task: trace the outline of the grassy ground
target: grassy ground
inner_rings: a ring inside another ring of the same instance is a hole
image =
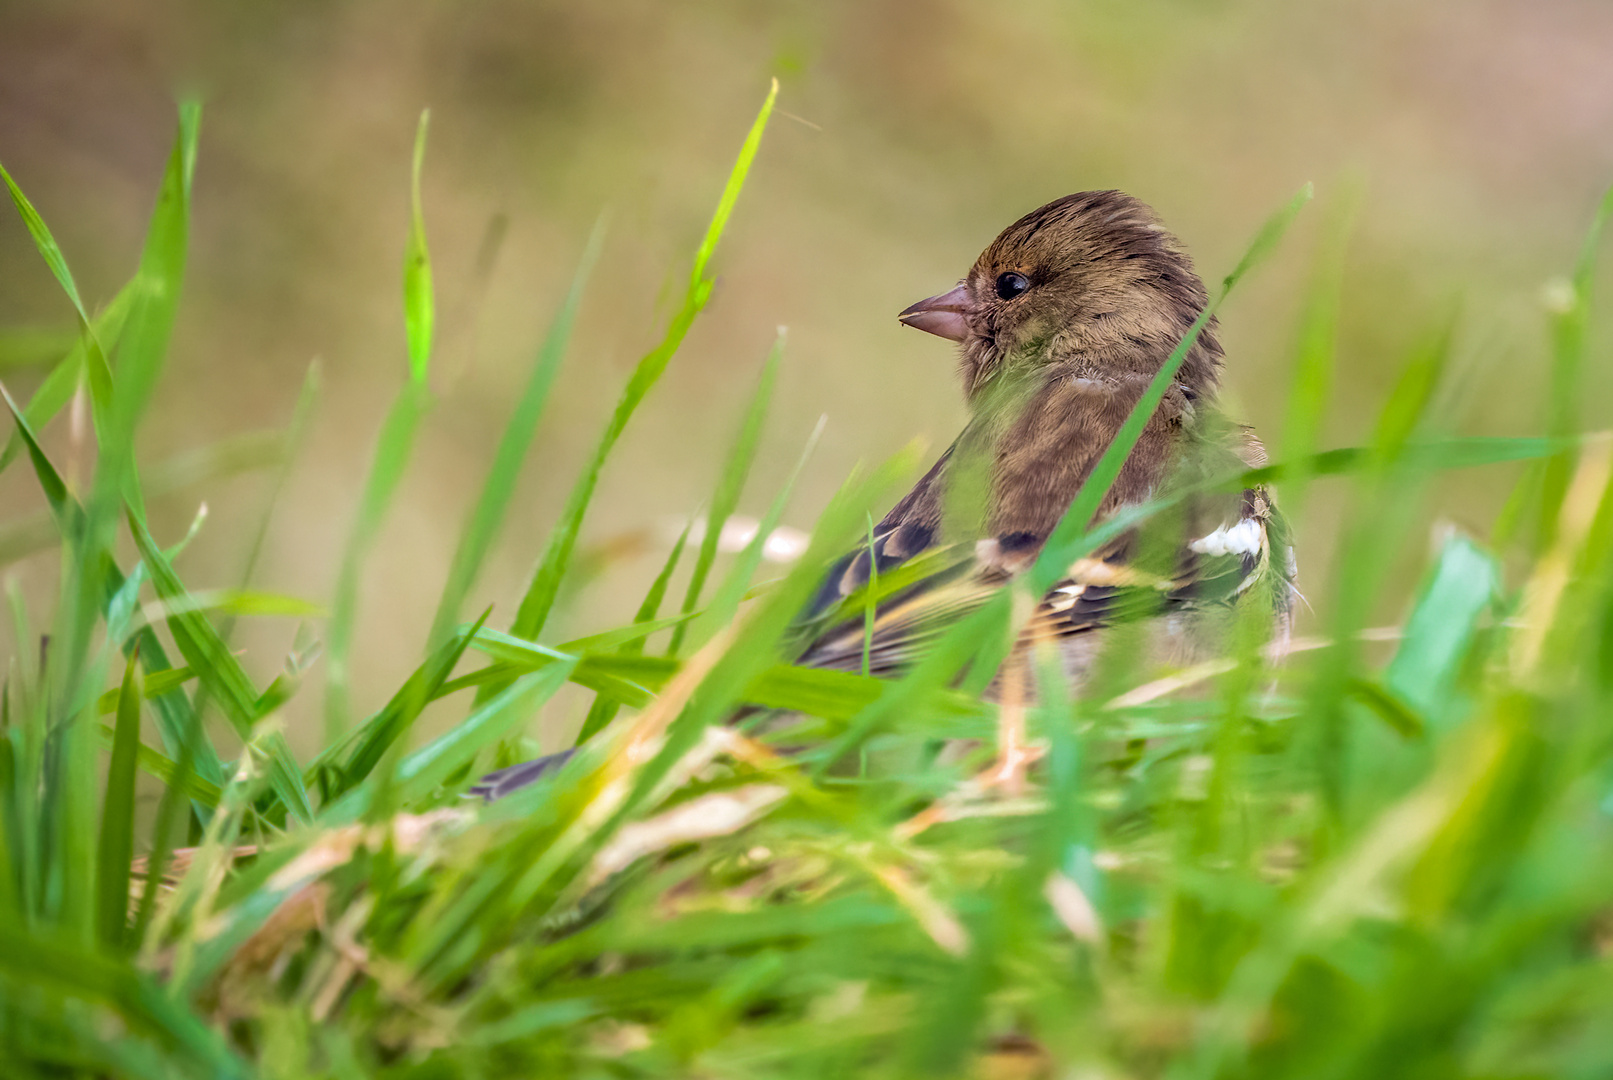
[[[958,626],[907,677],[892,683],[783,665],[793,619],[827,562],[851,545],[920,462],[914,451],[852,477],[821,518],[808,551],[783,578],[756,585],[760,539],[717,574],[715,539],[678,544],[632,625],[577,641],[545,642],[601,467],[708,299],[716,247],[765,132],[772,97],[751,129],[661,340],[635,367],[505,630],[461,608],[503,519],[565,347],[594,249],[555,315],[461,536],[420,666],[379,711],[361,716],[346,691],[361,573],[430,402],[434,289],[417,184],[427,125],[417,140],[415,209],[403,279],[410,362],[381,432],[328,613],[249,586],[204,589],[179,576],[185,538],[149,534],[143,495],[173,478],[136,460],[133,438],[156,383],[182,291],[198,110],[184,108],[138,271],[116,302],[89,313],[49,232],[14,185],[11,196],[82,320],[79,341],[26,403],[6,398],[16,423],[3,466],[32,470],[49,502],[61,552],[60,601],[47,613],[11,603],[17,641],[42,642],[6,668],[0,758],[0,1056],[6,1076],[1169,1076],[1602,1076],[1613,1070],[1613,723],[1613,441],[1577,433],[1576,406],[1598,225],[1553,301],[1554,403],[1536,439],[1445,439],[1440,417],[1452,325],[1436,325],[1388,393],[1370,446],[1321,452],[1347,213],[1333,212],[1294,354],[1292,405],[1276,466],[1258,471],[1299,515],[1321,496],[1349,503],[1347,553],[1332,580],[1301,579],[1323,629],[1273,670],[1257,633],[1233,635],[1227,658],[1160,680],[1114,649],[1081,701],[1045,677],[1030,704],[993,705],[955,687],[974,658],[1000,655],[1024,609],[1010,591]],[[568,683],[596,694],[580,756],[553,780],[486,808],[461,796],[481,771],[524,755],[522,728]],[[1420,499],[1454,467],[1522,476],[1490,537],[1446,536],[1429,556],[1409,527]],[[229,649],[237,618],[329,616],[267,688],[252,683]],[[764,419],[783,343],[769,360],[709,504],[719,520],[736,506]],[[324,749],[295,759],[276,716],[313,663],[327,667]],[[1037,584],[1100,539],[1077,526],[1103,492],[1102,466],[1029,578]],[[1427,566],[1398,626],[1367,626],[1389,568],[1412,556]],[[1305,195],[1276,214],[1224,282],[1223,298],[1278,240]],[[764,734],[719,726],[744,703],[791,710],[791,728]],[[428,703],[459,702],[465,719],[430,742],[410,734]],[[51,460],[36,434],[58,414],[79,433],[66,460]],[[136,829],[136,785],[161,782],[157,820]],[[297,423],[259,455],[282,462],[297,446]],[[27,521],[0,523],[0,546],[34,535]],[[1004,743],[1031,763],[1000,769]]]

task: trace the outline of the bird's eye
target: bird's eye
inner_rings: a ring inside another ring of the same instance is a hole
[[[1003,300],[1010,300],[1018,296],[1027,290],[1030,284],[1027,278],[1019,273],[1011,272],[1005,272],[996,279],[995,288],[997,295]]]

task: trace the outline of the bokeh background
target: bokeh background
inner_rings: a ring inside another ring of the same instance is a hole
[[[608,240],[505,536],[472,597],[507,622],[555,514],[634,360],[657,339],[738,145],[773,75],[782,81],[780,108],[718,258],[719,291],[609,465],[584,536],[612,565],[553,622],[553,637],[625,620],[665,552],[664,523],[701,503],[777,326],[789,326],[788,352],[766,442],[742,510],[761,511],[821,414],[829,423],[788,518],[804,528],[856,461],[881,458],[917,436],[941,448],[963,420],[947,344],[897,326],[896,310],[952,285],[991,236],[1021,213],[1071,190],[1118,186],[1154,203],[1213,281],[1225,273],[1260,220],[1309,179],[1318,204],[1223,316],[1231,410],[1273,434],[1281,428],[1298,309],[1327,217],[1351,189],[1360,199],[1347,262],[1338,370],[1327,432],[1340,445],[1362,438],[1409,348],[1457,312],[1460,387],[1443,414],[1450,429],[1480,435],[1538,431],[1547,348],[1543,295],[1572,264],[1596,199],[1613,175],[1613,6],[1599,0],[1030,0],[1009,4],[859,0],[776,2],[301,0],[269,4],[13,0],[0,3],[0,156],[54,228],[92,305],[107,300],[132,271],[182,93],[205,101],[189,278],[169,367],[141,440],[148,464],[240,432],[285,424],[310,361],[322,363],[324,395],[269,535],[257,585],[318,600],[328,599],[379,422],[406,370],[400,299],[410,148],[419,109],[433,110],[423,193],[438,290],[437,401],[367,574],[354,665],[356,708],[365,713],[417,662],[461,520],[593,221],[609,212]],[[0,379],[27,394],[72,314],[10,210],[0,215]],[[186,489],[153,508],[164,542],[176,540],[203,499],[213,515],[180,567],[193,587],[234,585],[269,482],[261,473]],[[1483,531],[1506,492],[1503,471],[1442,481],[1426,516]],[[1303,569],[1324,580],[1343,498],[1319,498],[1301,533]],[[36,610],[48,609],[56,560],[46,551],[0,568]],[[284,622],[243,629],[247,669],[266,681],[292,640]],[[19,467],[0,477],[0,522],[41,511],[31,478]],[[1600,359],[1590,373],[1587,420],[1606,424],[1613,377]],[[316,693],[293,707],[295,741],[313,746]]]

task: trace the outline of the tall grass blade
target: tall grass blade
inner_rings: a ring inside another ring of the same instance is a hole
[[[157,547],[143,521],[130,512],[130,528],[158,596],[174,605],[174,611],[165,621],[182,655],[243,740],[251,740],[261,716],[257,689],[209,621],[197,610],[195,601],[173,569],[166,555]],[[299,768],[282,733],[267,735],[265,745],[270,757],[270,785],[289,815],[303,822],[312,820],[313,814]]]
[[[1502,582],[1500,568],[1493,557],[1465,537],[1455,536],[1446,542],[1406,622],[1403,639],[1385,673],[1386,685],[1425,717],[1438,734],[1449,729],[1457,680],[1479,628],[1480,619],[1499,598]]]
[[[679,715],[669,724],[664,745],[636,778],[632,795],[613,819],[620,822],[661,781],[673,764],[693,747],[707,726],[720,721],[757,677],[778,662],[781,641],[820,582],[824,569],[856,542],[871,507],[885,497],[898,481],[917,471],[918,446],[910,446],[864,476],[854,476],[841,489],[822,514],[805,555],[745,618],[742,632],[720,654]],[[739,581],[740,568],[735,568],[708,614],[720,604],[734,611],[739,600],[732,583]],[[714,638],[705,648],[715,648],[718,640]]]
[[[109,404],[112,391],[112,377],[106,355],[97,337],[65,258],[48,227],[8,172],[0,165],[0,175],[38,250],[75,309],[79,321],[81,344],[84,350],[86,370],[99,409],[104,410]]]
[[[135,814],[135,787],[142,693],[137,654],[129,657],[119,695],[116,725],[104,796],[97,859],[97,920],[100,940],[113,954],[124,951],[130,904],[130,882]]]
[[[394,496],[411,455],[418,424],[431,402],[427,385],[434,318],[434,302],[419,190],[429,113],[423,111],[417,131],[411,174],[411,228],[404,273],[404,306],[411,378],[401,389],[382,427],[353,528],[343,553],[327,635],[325,726],[326,743],[336,742],[347,729],[351,717],[349,657],[358,604],[361,566]]]
[[[364,781],[381,762],[392,746],[405,737],[415,721],[449,676],[491,612],[485,610],[477,622],[440,647],[377,715],[363,727],[342,770],[341,786],[330,794],[337,794]]]
[[[97,342],[109,354],[118,345],[127,316],[134,303],[139,282],[131,282],[123,287],[106,307],[90,320],[90,335],[80,335],[70,351],[56,364],[34,392],[24,412],[33,428],[40,431],[69,402],[84,375],[89,359],[89,346],[92,341]],[[14,434],[0,454],[0,472],[4,472],[21,450],[21,440]]]
[[[778,527],[796,484],[815,450],[827,423],[827,416],[820,418],[809,436],[793,470],[780,489],[759,524],[756,533],[737,556],[706,610],[695,619],[691,635],[695,645],[703,645],[734,619],[761,562],[767,540]]]
[[[133,437],[161,373],[176,316],[187,257],[192,177],[200,122],[200,106],[191,101],[180,105],[178,130],[151,219],[135,283],[136,296],[123,328],[117,355],[116,396],[110,411],[89,509],[92,531],[112,528],[126,489],[135,506],[140,507],[138,483],[133,470]]]
[[[683,528],[635,614],[634,626],[639,627],[656,623],[660,608],[687,543],[694,522],[692,518]],[[574,741],[574,745],[581,745],[609,725],[619,711],[620,701],[597,694]],[[619,647],[622,654],[630,656],[642,654],[645,645],[646,634],[622,643]],[[580,651],[573,647],[564,647],[568,651]]]
[[[525,593],[510,631],[517,636],[535,640],[544,627],[571,559],[584,516],[605,463],[640,403],[660,378],[692,324],[708,300],[713,282],[705,277],[706,268],[726,226],[760,144],[777,94],[776,79],[734,163],[716,210],[697,251],[686,291],[660,342],[639,360],[593,453],[576,482]]]

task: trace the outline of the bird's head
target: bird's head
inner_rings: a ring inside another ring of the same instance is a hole
[[[1069,363],[1080,374],[1097,378],[1154,374],[1207,303],[1207,293],[1188,256],[1147,205],[1117,190],[1074,193],[1037,209],[1005,229],[979,256],[966,278],[955,289],[912,305],[898,315],[902,323],[959,342],[966,395],[972,400],[1001,373]],[[1221,353],[1211,321],[1187,358],[1177,380],[1197,390],[1212,391],[1217,378]]]

